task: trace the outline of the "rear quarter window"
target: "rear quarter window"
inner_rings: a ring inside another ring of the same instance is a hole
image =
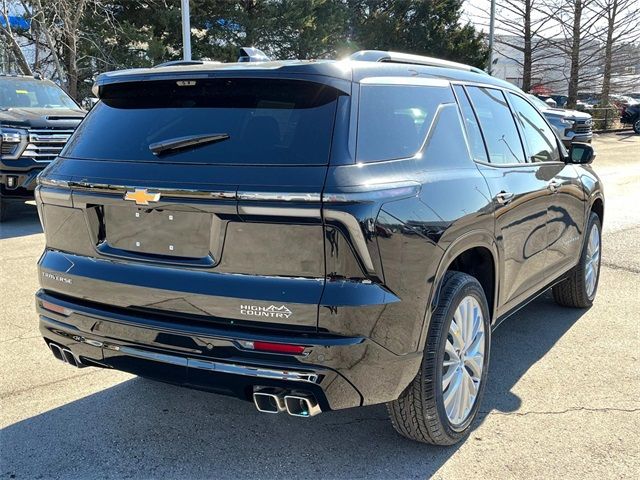
[[[358,162],[372,162],[412,157],[421,150],[439,106],[444,103],[451,103],[455,102],[451,89],[447,86],[393,85],[365,85],[361,86],[358,115],[357,145],[356,158]]]

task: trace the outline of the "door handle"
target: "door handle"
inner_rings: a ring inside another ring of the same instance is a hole
[[[513,198],[514,194],[510,192],[502,191],[495,196],[496,200],[499,204],[504,205],[508,204]]]
[[[553,193],[554,193],[559,189],[561,185],[558,181],[555,180],[551,180],[548,184],[548,189]]]

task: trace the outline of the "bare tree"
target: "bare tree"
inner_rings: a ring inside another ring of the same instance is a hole
[[[55,13],[60,23],[63,57],[67,81],[67,93],[76,99],[78,91],[78,44],[80,32],[79,29],[82,16],[89,0],[55,0],[52,5]]]
[[[627,45],[632,44],[640,39],[640,10],[638,0],[596,0],[594,7],[603,12],[605,23],[601,36],[604,44],[604,60],[602,85],[600,102],[604,105],[608,105],[611,86],[611,77],[619,62],[628,59],[624,53]]]
[[[567,106],[571,108],[576,108],[578,92],[582,82],[593,82],[599,77],[602,64],[602,44],[598,42],[596,34],[598,25],[603,16],[604,12],[594,8],[596,0],[550,0],[549,5],[557,9],[557,18],[562,34],[549,40],[550,44],[568,57],[569,61],[568,84],[568,95]],[[587,56],[584,51],[586,47],[589,51]]]
[[[0,24],[0,32],[4,38],[10,50],[13,54],[20,69],[24,74],[29,75],[33,74],[32,70],[23,53],[21,48],[13,34],[9,18],[7,5],[6,1],[3,1],[1,14],[4,21],[4,25]]]
[[[34,7],[30,8],[27,1],[22,0],[22,5],[27,15],[31,17],[32,21],[36,21],[38,25],[38,29],[44,34],[44,36],[49,54],[52,59],[58,80],[66,85],[66,76],[59,57],[56,44],[51,33],[50,27],[47,22],[41,0],[32,0],[31,3]],[[37,46],[38,39],[36,37],[35,41]]]
[[[556,28],[555,17],[557,7],[549,6],[542,0],[499,0],[496,18],[501,30],[507,34],[498,36],[495,40],[500,50],[500,44],[518,52],[521,56],[511,57],[507,52],[500,52],[522,68],[522,89],[527,92],[531,90],[533,84],[532,77],[535,63],[545,61],[547,43],[544,38]]]
[[[87,65],[86,58],[81,53],[81,42],[93,42],[91,32],[82,31],[83,20],[87,14],[91,13],[99,15],[104,18],[107,23],[115,27],[115,21],[109,3],[104,0],[20,0],[24,10],[36,25],[38,30],[43,33],[44,43],[32,34],[26,35],[37,48],[41,48],[47,52],[46,61],[52,66],[59,80],[65,89],[72,97],[77,98],[79,93],[78,89],[81,76],[80,65]]]

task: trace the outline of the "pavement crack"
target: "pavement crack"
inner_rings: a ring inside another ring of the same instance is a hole
[[[96,372],[88,372],[81,374],[75,375],[61,379],[48,382],[31,386],[27,388],[12,391],[5,394],[0,394],[0,399],[4,400],[11,397],[17,396],[24,393],[41,388],[50,386],[88,376],[92,375]]]
[[[479,413],[487,416],[491,415],[510,416],[546,415],[560,415],[572,412],[578,412],[582,411],[593,412],[616,412],[631,413],[640,412],[640,408],[632,408],[628,409],[612,407],[603,407],[599,408],[585,407],[572,407],[564,410],[554,411],[539,411],[517,412],[484,411],[480,411]]]
[[[602,266],[616,270],[622,270],[631,273],[640,273],[640,268],[631,267],[627,266],[620,265],[606,261],[602,261]]]

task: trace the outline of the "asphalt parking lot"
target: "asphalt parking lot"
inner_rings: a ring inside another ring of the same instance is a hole
[[[0,478],[272,478],[540,478],[637,478],[640,462],[640,136],[620,133],[600,135],[593,142],[599,154],[593,166],[604,180],[606,196],[602,271],[597,301],[589,311],[558,308],[546,294],[506,321],[494,334],[488,388],[481,407],[481,419],[465,444],[447,448],[437,448],[410,442],[394,434],[383,405],[329,413],[307,420],[257,413],[251,403],[161,384],[122,373],[90,368],[79,370],[54,360],[38,333],[33,294],[37,289],[36,263],[45,242],[33,205],[29,205],[0,228]]]

